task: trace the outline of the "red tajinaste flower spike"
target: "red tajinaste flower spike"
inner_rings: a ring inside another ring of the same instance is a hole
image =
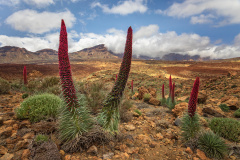
[[[196,79],[193,86],[190,97],[188,107],[188,113],[190,117],[193,117],[195,114],[197,101],[198,95],[199,86],[200,82],[199,77],[196,77]]]
[[[172,81],[171,76],[170,74],[169,81],[169,99],[171,97],[172,85]]]
[[[174,103],[174,100],[175,96],[174,98],[175,94],[175,90],[174,92],[175,88],[175,83],[173,83],[172,88],[172,92],[171,90],[172,96],[171,94],[172,103]]]
[[[118,78],[118,74],[116,74],[116,77],[115,82],[116,82]]]
[[[133,79],[131,82],[131,89],[133,93]]]
[[[164,89],[164,83],[162,86],[162,98],[164,99],[165,98]]]
[[[64,97],[68,107],[70,109],[74,108],[79,107],[78,104],[76,93],[73,82],[72,77],[70,64],[68,54],[68,47],[67,32],[64,20],[62,20],[61,25],[60,37],[58,53],[59,63],[59,71],[62,87]]]
[[[130,70],[131,65],[132,51],[132,28],[130,27],[129,26],[128,31],[127,38],[125,46],[125,50],[123,58],[119,72],[117,80],[114,85],[113,89],[112,90],[108,96],[105,102],[105,106],[107,106],[113,102],[115,103],[120,100],[120,99],[125,88],[128,77]]]
[[[27,73],[26,66],[24,66],[23,72],[24,84],[26,85],[28,83],[27,80]]]

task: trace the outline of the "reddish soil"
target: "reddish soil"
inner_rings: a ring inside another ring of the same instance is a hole
[[[24,64],[0,64],[0,77],[1,77],[8,80],[21,79],[22,77]],[[28,74],[34,71],[35,70],[40,72],[43,76],[43,77],[48,76],[58,76],[59,73],[58,64],[46,64],[42,65],[34,64],[27,64],[26,66]],[[79,78],[87,76],[87,75],[97,71],[100,70],[92,66],[81,64],[73,64],[71,65],[72,73],[76,78],[76,76]]]

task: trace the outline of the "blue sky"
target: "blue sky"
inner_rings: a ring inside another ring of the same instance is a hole
[[[227,58],[240,57],[240,0],[123,0],[119,1],[115,0],[0,0],[0,47],[8,45],[13,46],[23,47],[31,51],[36,51],[42,49],[49,48],[57,50],[58,46],[60,25],[61,19],[64,19],[68,30],[69,46],[69,52],[79,51],[84,48],[91,47],[100,44],[105,44],[106,47],[116,53],[123,53],[126,39],[126,32],[129,26],[132,26],[134,34],[133,37],[133,54],[138,55],[147,55],[153,57],[161,57],[166,54],[174,52],[175,53],[206,56],[214,58]]]

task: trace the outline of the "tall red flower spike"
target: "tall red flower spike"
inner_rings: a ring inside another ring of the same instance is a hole
[[[170,74],[169,81],[169,99],[171,97],[172,87],[172,81],[171,76]]]
[[[123,90],[124,92],[125,87],[128,77],[130,71],[132,54],[132,28],[130,27],[129,26],[128,31],[127,38],[125,46],[125,50],[123,58],[119,72],[118,77],[116,81],[112,90],[109,95],[108,95],[104,105],[105,107],[111,105],[113,104],[111,103],[118,103],[118,102],[122,96]]]
[[[26,85],[28,83],[27,80],[27,73],[26,66],[24,66],[23,72],[24,84]]]
[[[121,98],[127,82],[131,66],[132,52],[132,29],[130,26],[128,29],[127,39],[126,41],[124,54],[123,58],[119,72],[118,77],[111,92],[108,95],[105,100],[103,104],[102,112],[100,118],[101,123],[105,129],[112,131],[116,131],[118,130],[119,118],[119,111],[118,106],[120,102]]]
[[[162,98],[164,99],[165,98],[164,91],[164,83],[162,86]]]
[[[175,83],[173,83],[172,88],[172,92],[171,90],[172,96],[171,94],[172,103],[174,103],[175,90],[174,92],[175,88]]]
[[[72,78],[71,69],[68,54],[68,44],[66,27],[64,21],[65,20],[62,20],[61,25],[60,37],[58,53],[59,63],[59,71],[62,87],[63,95],[67,104],[67,106],[70,110],[71,109],[78,107],[78,102]]]
[[[131,89],[133,93],[133,79],[131,82]]]
[[[200,82],[199,77],[196,77],[196,79],[194,83],[193,88],[191,92],[191,93],[188,106],[188,113],[190,117],[193,117],[195,114],[197,101],[198,95],[199,86]]]
[[[117,81],[118,75],[117,73],[116,76],[115,83]]]

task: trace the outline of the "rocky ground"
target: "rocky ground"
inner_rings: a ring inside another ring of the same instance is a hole
[[[14,110],[23,101],[22,96],[23,92],[14,91],[4,95],[0,95],[0,160],[26,160],[30,159],[41,160],[45,160],[44,156],[48,155],[49,159],[61,159],[66,160],[91,159],[95,160],[106,159],[161,160],[179,160],[184,159],[202,160],[209,159],[200,149],[194,150],[184,144],[181,138],[180,132],[180,119],[186,111],[188,105],[187,100],[189,97],[194,80],[190,79],[181,79],[178,74],[173,80],[176,84],[176,99],[178,103],[173,110],[159,104],[160,90],[161,83],[164,82],[167,89],[168,80],[164,75],[174,74],[170,68],[166,69],[164,73],[151,75],[151,77],[145,77],[160,81],[157,87],[149,83],[142,82],[142,78],[134,73],[138,73],[140,68],[143,74],[150,72],[149,69],[144,70],[140,65],[133,69],[130,78],[134,78],[136,81],[134,88],[136,93],[133,97],[129,97],[133,103],[133,107],[128,111],[133,117],[131,121],[120,124],[119,130],[119,134],[113,138],[109,138],[106,143],[100,143],[89,146],[86,150],[71,153],[65,152],[57,138],[57,123],[53,120],[43,121],[31,124],[29,120],[18,120],[15,115]],[[197,109],[198,114],[201,116],[201,122],[204,130],[209,130],[207,120],[213,117],[225,117],[234,118],[233,114],[236,109],[240,108],[240,74],[236,71],[229,72],[207,76],[201,80],[200,84],[199,103]],[[114,79],[115,74],[118,70],[108,70],[108,75],[101,75],[105,71],[88,74],[87,80],[104,79],[106,83]],[[230,152],[226,159],[240,159],[240,143],[235,143],[225,140],[229,146]],[[51,141],[41,144],[36,144],[33,140],[36,135],[41,133],[49,135]],[[152,97],[147,103],[139,99],[139,95],[144,94],[141,92],[150,92]],[[230,108],[230,112],[223,112],[218,106],[222,103],[227,104]],[[191,71],[192,78],[198,73]],[[201,71],[201,74],[208,74]],[[107,67],[98,65],[102,68]],[[137,109],[141,114],[137,113]]]

